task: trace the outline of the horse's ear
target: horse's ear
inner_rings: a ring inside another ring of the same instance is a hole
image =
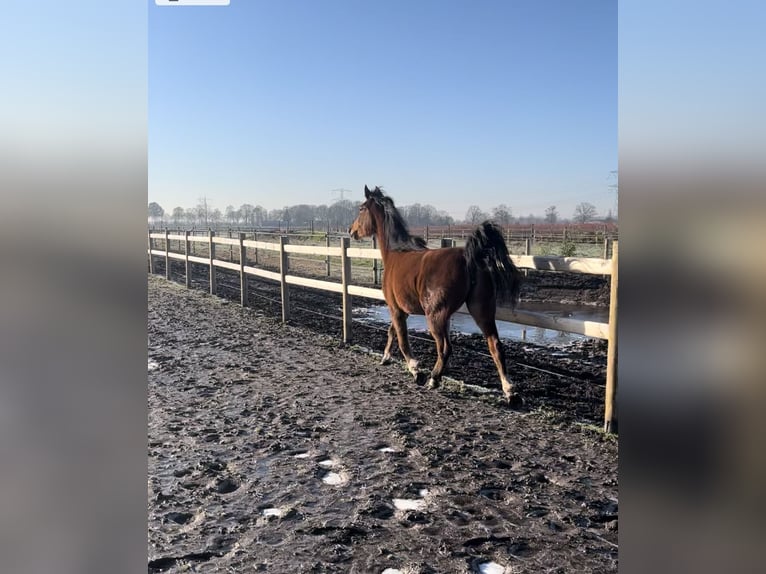
[[[366,184],[364,189],[365,193],[365,198],[368,199],[369,199],[371,193]]]

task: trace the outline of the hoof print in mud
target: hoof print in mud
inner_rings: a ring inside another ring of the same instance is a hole
[[[227,494],[236,491],[240,485],[234,480],[230,478],[226,478],[216,483],[215,488],[216,492],[223,494]]]
[[[165,515],[165,522],[172,522],[178,524],[184,524],[188,523],[191,519],[193,515],[187,512],[171,512]]]

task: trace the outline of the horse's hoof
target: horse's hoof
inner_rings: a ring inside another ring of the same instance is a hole
[[[517,409],[523,406],[523,399],[518,395],[514,394],[512,395],[505,395],[505,401],[508,406],[513,409]]]
[[[383,356],[383,357],[380,363],[382,365],[386,365],[390,363],[392,359],[391,358],[390,356]]]
[[[426,387],[430,389],[435,389],[439,387],[439,382],[432,377],[428,380]]]

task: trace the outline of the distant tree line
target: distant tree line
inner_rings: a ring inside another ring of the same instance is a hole
[[[213,207],[204,196],[195,206],[186,208],[178,206],[168,212],[155,201],[148,204],[148,220],[151,224],[179,227],[216,227],[225,225],[241,227],[264,227],[330,229],[342,229],[348,227],[356,218],[359,204],[343,198],[329,205],[313,205],[301,204],[268,210],[259,205],[243,204],[237,208],[229,204],[224,211]],[[599,221],[611,222],[615,220],[611,211],[603,218],[599,218],[596,208],[587,201],[577,205],[570,220],[561,219],[555,205],[550,205],[542,216],[532,214],[514,217],[512,209],[503,203],[486,212],[477,205],[470,205],[463,221],[457,221],[443,210],[439,210],[431,205],[418,203],[397,207],[405,219],[413,227],[454,225],[463,223],[475,225],[489,218],[502,226],[518,223],[522,224],[571,222],[580,223]]]

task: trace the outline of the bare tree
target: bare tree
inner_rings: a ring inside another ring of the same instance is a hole
[[[242,220],[245,225],[254,225],[254,207],[250,204],[245,203],[241,205],[239,209],[240,215]]]
[[[228,205],[225,210],[225,216],[226,220],[230,225],[237,224],[239,221],[241,216],[239,211],[235,209],[232,205]]]
[[[185,215],[185,210],[181,207],[175,207],[172,212],[172,216],[174,225],[179,226],[184,219]]]
[[[194,208],[196,216],[198,222],[206,227],[209,226],[210,220],[209,222],[210,216],[208,204],[206,197],[200,198],[196,207]]]
[[[510,208],[505,204],[501,204],[492,209],[492,219],[497,223],[506,226],[510,224],[512,220],[512,212]]]
[[[575,222],[580,223],[584,223],[592,220],[596,217],[597,213],[596,208],[590,203],[586,202],[582,202],[576,206],[573,218]]]
[[[556,206],[549,206],[545,211],[545,219],[546,223],[550,223],[552,224],[557,222],[558,218],[558,214]]]
[[[466,216],[466,222],[470,223],[475,225],[484,220],[488,218],[486,213],[482,211],[480,207],[476,205],[471,205],[468,209]]]
[[[154,223],[156,223],[158,219],[161,224],[164,214],[164,210],[159,204],[155,202],[148,203],[148,215],[150,220]]]
[[[254,220],[256,226],[261,226],[266,218],[267,214],[266,209],[259,205],[256,205],[253,210],[253,214]]]
[[[345,229],[353,222],[358,211],[358,204],[346,199],[334,202],[328,209],[328,215],[331,225],[336,228]]]

